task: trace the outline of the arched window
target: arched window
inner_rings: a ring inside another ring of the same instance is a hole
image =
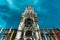
[[[31,18],[27,18],[26,20],[25,18],[25,27],[31,27],[33,23],[33,20]]]

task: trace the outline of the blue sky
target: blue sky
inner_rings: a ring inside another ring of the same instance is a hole
[[[52,29],[54,25],[55,26],[58,28],[60,28],[60,0],[0,0],[0,28],[4,27],[5,28],[10,28],[11,26],[16,29],[17,29],[19,24],[20,18],[22,13],[24,12],[26,6],[27,7],[29,5],[33,7],[38,16],[38,23],[40,27],[41,28],[45,28],[45,26],[48,28]]]

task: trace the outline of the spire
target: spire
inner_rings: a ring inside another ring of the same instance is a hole
[[[33,9],[33,7],[29,6],[25,7],[28,9]]]
[[[25,13],[32,13],[30,12],[34,13],[34,8],[30,6],[27,6],[25,10]]]

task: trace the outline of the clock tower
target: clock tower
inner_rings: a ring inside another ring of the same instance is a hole
[[[28,6],[28,8],[27,6],[25,10],[23,14],[22,12],[22,14],[19,26],[17,32],[15,39],[16,40],[42,40],[40,30],[38,23],[37,15],[34,11],[34,10],[35,9],[30,6]]]

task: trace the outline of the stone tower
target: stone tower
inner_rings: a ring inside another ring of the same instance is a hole
[[[34,9],[30,6],[28,6],[28,8],[27,6],[25,10],[23,14],[22,12],[22,14],[19,26],[17,32],[16,36],[14,40],[42,40],[39,27],[38,22],[37,15],[34,11]]]

